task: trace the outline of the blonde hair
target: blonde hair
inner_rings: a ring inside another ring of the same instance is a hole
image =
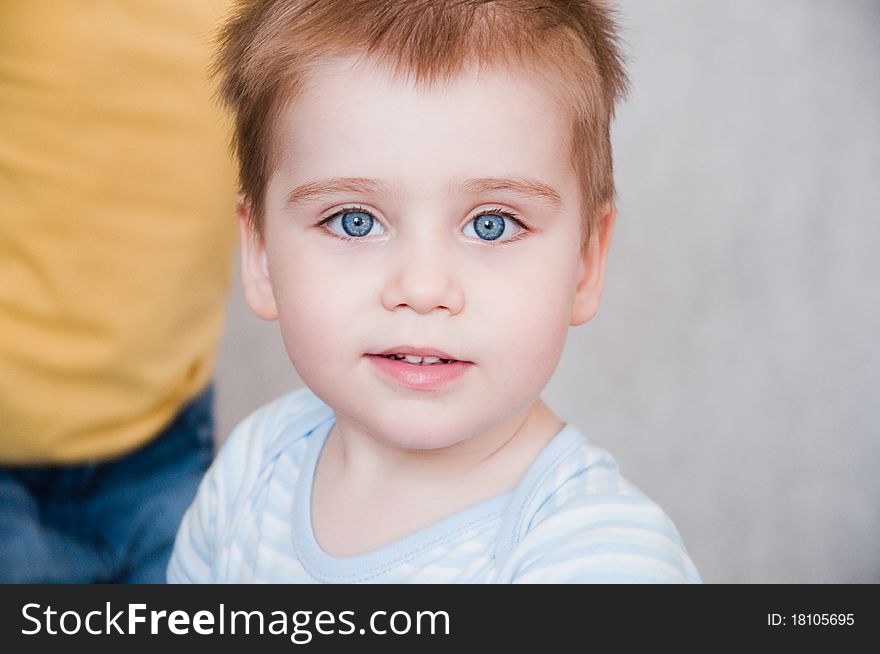
[[[585,246],[600,217],[600,207],[614,198],[610,127],[615,105],[628,88],[613,13],[602,1],[588,0],[240,0],[219,32],[213,72],[218,79],[218,97],[234,116],[233,147],[238,159],[241,190],[250,205],[253,228],[262,231],[265,189],[276,164],[272,137],[279,114],[301,89],[309,71],[331,56],[358,54],[389,67],[393,74],[427,85],[455,78],[469,64],[527,67],[559,81],[560,101],[572,112],[571,162],[581,181],[585,224]]]

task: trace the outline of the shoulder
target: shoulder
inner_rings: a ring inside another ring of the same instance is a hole
[[[567,426],[568,433],[555,457],[544,462],[543,475],[531,482],[528,497],[520,503],[518,522],[505,564],[513,581],[532,582],[685,582],[700,581],[696,570],[687,554],[676,527],[663,510],[621,475],[617,463],[608,452],[590,444],[577,429]]]
[[[315,425],[332,416],[332,410],[307,388],[301,388],[292,391],[266,404],[254,411],[238,424],[231,434],[224,448],[240,448],[246,443],[259,449],[266,449],[284,435],[297,434],[301,437],[313,429]]]
[[[248,488],[284,453],[296,448],[318,425],[333,417],[333,411],[307,388],[300,388],[284,395],[254,411],[237,426],[221,449],[213,465],[215,475],[223,480],[223,484],[228,490]]]
[[[229,566],[230,546],[229,538],[238,520],[252,517],[255,503],[272,476],[276,461],[283,455],[302,456],[307,437],[321,424],[333,417],[333,412],[306,388],[289,393],[256,410],[237,426],[211,465],[200,485],[194,501],[183,517],[168,568],[168,580],[172,582],[215,582]]]
[[[333,417],[332,411],[307,389],[300,389],[287,394],[253,412],[236,427],[211,465],[200,485],[194,501],[183,517],[168,569],[168,581],[208,582],[217,580],[218,569],[224,569],[223,557],[228,557],[228,538],[238,520],[253,516],[254,503],[263,491],[272,475],[277,461],[283,455],[302,456],[308,436],[320,425]]]

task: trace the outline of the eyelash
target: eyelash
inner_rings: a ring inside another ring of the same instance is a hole
[[[492,243],[497,246],[506,245],[517,241],[524,237],[531,231],[519,218],[516,214],[506,209],[497,206],[497,208],[484,210],[474,216],[470,219],[469,223],[483,215],[499,215],[517,224],[522,229],[519,233],[512,237],[503,241],[489,241],[482,239],[477,239],[487,243]],[[355,237],[343,236],[333,231],[325,226],[334,219],[349,212],[357,212],[364,213],[370,216],[373,220],[378,222],[372,212],[363,207],[357,205],[353,205],[339,210],[319,221],[316,225],[332,236],[345,241],[351,241],[362,242],[366,240],[364,237]]]

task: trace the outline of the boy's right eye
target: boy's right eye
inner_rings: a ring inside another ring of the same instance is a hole
[[[384,233],[384,229],[378,221],[366,210],[359,208],[348,208],[337,212],[321,221],[319,224],[343,239],[355,240],[370,235],[376,235]],[[374,232],[374,227],[379,229]]]

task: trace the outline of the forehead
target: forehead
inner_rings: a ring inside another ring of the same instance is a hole
[[[570,163],[571,117],[565,109],[553,84],[535,74],[498,67],[470,67],[453,79],[423,85],[395,76],[388,70],[368,61],[340,57],[325,61],[309,73],[298,96],[286,106],[279,119],[275,145],[280,169],[289,177],[304,180],[313,177],[338,176],[359,176],[405,182],[407,177],[422,184],[428,176],[435,181],[461,177],[516,176],[553,179],[557,185],[574,174]]]

